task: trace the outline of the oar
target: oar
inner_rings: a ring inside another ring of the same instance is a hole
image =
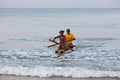
[[[48,48],[51,47],[58,45],[57,43],[55,44],[49,45]]]
[[[48,48],[51,47],[58,45],[59,45],[59,43],[50,39],[48,40],[52,42],[56,44],[49,45]]]
[[[50,39],[48,40],[52,42],[54,43],[56,43],[47,47],[51,47],[56,45],[60,45],[61,44],[57,42]],[[63,46],[62,46],[65,50],[65,48],[69,50],[71,49],[71,48]]]
[[[61,44],[53,40],[49,39],[49,41],[54,42],[52,43]]]

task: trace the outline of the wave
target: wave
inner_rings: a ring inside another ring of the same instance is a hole
[[[41,49],[36,49],[32,48],[34,49],[16,49],[4,50],[0,50],[0,74],[12,75],[29,76],[48,77],[55,77],[53,76],[64,77],[80,78],[93,77],[116,77],[120,78],[120,67],[119,62],[120,64],[120,58],[119,56],[120,50],[114,49],[116,50],[106,49],[77,49],[71,53],[66,53],[56,58],[56,56],[53,51],[53,50],[47,48]]]
[[[0,74],[13,75],[27,76],[31,76],[46,77],[55,77],[53,76],[60,77],[65,77],[78,78],[82,78],[97,77],[95,78],[104,77],[116,77],[120,78],[120,72],[114,71],[102,71],[88,70],[82,69],[78,67],[50,67],[38,66],[32,67],[16,66],[4,66],[0,65]]]

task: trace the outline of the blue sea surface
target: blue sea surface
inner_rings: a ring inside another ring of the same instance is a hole
[[[1,8],[0,11],[0,74],[6,74],[26,76],[50,77],[55,76],[70,77],[74,78],[91,77],[119,77],[120,79],[120,9],[112,8],[109,9],[105,8],[88,8],[90,9],[84,8],[21,8],[17,9],[11,8]],[[75,46],[75,51],[71,52],[67,52],[58,57],[57,58],[57,54],[55,54],[55,50],[56,50],[58,46],[55,46],[50,48],[46,47],[54,43],[48,41],[49,38],[52,38],[58,35],[59,30],[66,30],[67,28],[71,28],[71,33],[74,33],[76,40],[74,41],[73,42],[76,47]]]

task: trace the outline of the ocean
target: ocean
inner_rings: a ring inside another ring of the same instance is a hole
[[[17,76],[30,76],[32,80],[32,77],[47,78],[56,77],[69,78],[78,78],[76,79],[85,78],[120,78],[120,9],[118,8],[109,8],[111,9],[105,8],[51,8],[1,8],[0,11],[0,74],[6,76],[6,75]],[[58,46],[54,46],[50,48],[46,47],[48,46],[55,43],[49,42],[48,38],[49,39],[51,39],[59,34],[59,30],[66,30],[67,28],[71,29],[71,33],[73,33],[74,34],[76,39],[73,43],[76,47],[75,46],[75,51],[71,52],[67,52],[58,57],[57,58],[57,54],[55,54],[55,50],[56,50]]]

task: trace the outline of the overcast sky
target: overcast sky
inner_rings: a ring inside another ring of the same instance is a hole
[[[0,0],[0,8],[120,8],[120,0]]]

